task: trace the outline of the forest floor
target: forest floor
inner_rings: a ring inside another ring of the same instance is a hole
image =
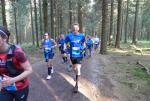
[[[79,93],[75,94],[73,92],[73,87],[75,84],[74,77],[74,73],[72,72],[67,72],[66,68],[67,66],[66,64],[62,64],[62,58],[61,60],[60,55],[57,50],[57,52],[53,61],[54,67],[54,73],[51,80],[46,80],[45,78],[47,75],[47,70],[41,51],[37,51],[37,53],[29,55],[28,56],[33,67],[34,72],[33,73],[30,77],[30,91],[28,101],[150,101],[150,86],[149,88],[150,81],[150,77],[145,71],[141,70],[139,66],[136,65],[136,62],[139,61],[148,68],[150,68],[150,55],[148,55],[132,52],[128,52],[124,50],[120,50],[114,49],[112,53],[112,51],[105,55],[98,54],[98,51],[93,53],[93,55],[91,58],[87,58],[83,60],[82,74],[79,85]]]

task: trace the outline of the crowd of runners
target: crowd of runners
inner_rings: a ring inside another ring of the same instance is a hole
[[[45,61],[47,64],[48,74],[46,78],[48,80],[50,80],[52,76],[51,74],[52,74],[54,70],[53,70],[54,68],[52,64],[52,60],[55,55],[54,54],[54,47],[55,49],[57,45],[59,47],[60,55],[61,53],[62,63],[68,64],[67,65],[67,71],[69,72],[74,71],[75,75],[75,80],[76,82],[74,88],[74,92],[77,93],[78,91],[78,82],[81,74],[82,60],[85,58],[89,58],[92,56],[93,50],[97,50],[99,48],[100,44],[100,40],[97,36],[95,37],[94,37],[90,35],[84,35],[84,34],[79,32],[79,25],[76,23],[72,25],[72,29],[71,32],[66,35],[64,34],[60,34],[62,35],[58,36],[57,41],[56,41],[50,37],[50,35],[47,31],[44,35],[44,37],[41,43],[41,44],[40,48],[44,50],[44,53]]]
[[[100,45],[100,39],[96,36],[94,37],[90,35],[86,35],[82,33],[79,32],[79,25],[76,23],[72,25],[72,30],[67,34],[62,34],[58,36],[57,41],[51,38],[50,32],[49,34],[47,31],[44,35],[42,41],[41,39],[41,44],[39,48],[43,50],[44,56],[45,61],[47,65],[47,75],[46,80],[50,80],[52,77],[52,73],[54,73],[54,67],[52,63],[52,60],[55,55],[55,50],[58,46],[61,56],[62,60],[62,63],[67,64],[67,71],[69,72],[74,71],[75,77],[75,82],[73,90],[74,94],[78,92],[78,83],[80,79],[81,73],[82,61],[83,59],[92,57],[93,53],[92,50],[97,50]],[[25,54],[21,48],[21,47],[17,45],[13,45],[8,42],[10,34],[10,32],[4,27],[0,27],[0,99],[3,101],[27,101],[27,99],[29,91],[29,83],[27,78],[32,72],[32,67],[29,62]]]

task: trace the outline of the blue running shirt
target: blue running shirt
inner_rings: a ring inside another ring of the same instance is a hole
[[[52,48],[51,47],[53,46],[52,39],[44,39],[43,41],[42,39],[42,44],[44,47],[44,51],[51,52],[52,52]]]
[[[64,45],[65,41],[65,39],[60,39],[59,42],[59,44]]]
[[[86,44],[88,47],[92,47],[93,43],[91,39],[87,39]]]
[[[62,51],[64,49],[65,39],[61,39],[59,40],[60,48]]]
[[[69,43],[70,43],[70,57],[83,57],[82,54],[83,48],[83,44],[85,41],[85,36],[81,33],[76,34],[76,35],[72,33],[69,33],[66,37],[65,42],[66,40],[66,44]]]

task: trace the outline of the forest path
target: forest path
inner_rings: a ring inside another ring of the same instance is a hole
[[[52,75],[52,79],[48,80],[45,79],[47,75],[47,70],[46,65],[44,61],[39,61],[32,64],[33,68],[33,72],[34,71],[30,78],[30,91],[28,101],[117,101],[117,99],[114,95],[113,90],[113,86],[107,75],[104,74],[103,70],[104,60],[103,61],[101,55],[95,52],[91,58],[85,59],[84,59],[82,68],[81,70],[82,74],[79,85],[79,92],[76,94],[73,93],[73,88],[75,84],[75,82],[73,78],[74,76],[74,72],[67,72],[66,68],[67,66],[66,64],[62,64],[62,60],[61,57],[58,52],[57,53],[54,58],[53,62],[54,66],[54,74]]]

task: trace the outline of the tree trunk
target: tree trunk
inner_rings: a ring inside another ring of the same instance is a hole
[[[15,29],[16,37],[16,43],[19,44],[19,38],[17,26],[17,21],[16,12],[16,8],[17,10],[15,3],[17,2],[14,0],[12,3],[13,8],[14,12],[13,11],[14,15],[14,18],[15,22],[14,20],[15,25]]]
[[[122,0],[118,0],[118,12],[117,25],[117,33],[116,37],[115,48],[120,48],[120,43],[121,29],[121,14],[122,4]]]
[[[19,43],[19,39],[17,26],[16,13],[16,8],[14,6],[14,14],[15,26],[16,38],[16,43],[18,44]]]
[[[55,26],[55,30],[56,28],[54,38],[54,40],[59,32],[59,24],[60,12],[60,8],[61,8],[58,2],[59,1],[56,1],[56,5],[55,14],[56,19]]]
[[[72,2],[73,1],[69,0],[69,27],[67,27],[71,29],[72,23]]]
[[[125,38],[124,43],[127,43],[127,37],[128,35],[127,32],[128,34],[127,27],[128,29],[127,25],[128,27],[128,22],[129,10],[129,0],[127,0],[127,7],[126,11],[127,9],[126,16],[125,29]]]
[[[53,1],[53,6],[54,4],[53,9],[53,18],[54,24],[53,22],[54,26],[53,24],[54,28],[54,32],[52,34],[52,38],[55,39],[57,31],[57,23],[56,25],[57,21],[57,14],[56,16],[57,10],[57,6],[58,0],[54,0],[56,1]]]
[[[58,36],[58,34],[62,34],[63,32],[63,25],[62,24],[63,22],[62,15],[63,17],[62,12],[62,6],[61,6],[57,9],[60,9],[56,12],[60,12],[58,14],[58,28],[59,30],[57,34],[56,32],[56,36]]]
[[[50,12],[51,10],[51,34],[52,36],[50,37],[54,38],[54,11],[53,13],[54,9],[53,11],[54,5],[54,1],[52,0],[50,0],[51,8]]]
[[[102,54],[106,54],[107,52],[107,33],[106,35],[107,31],[107,27],[108,15],[108,0],[103,0],[102,3],[102,29],[101,38],[101,42],[100,53]]]
[[[32,44],[35,45],[35,43],[34,38],[35,40],[34,33],[34,28],[33,21],[33,17],[32,8],[33,10],[32,5],[32,1],[30,1],[30,6],[31,18],[31,26],[32,30],[31,35],[32,33]]]
[[[7,29],[7,27],[6,14],[5,9],[5,0],[1,0],[2,13],[2,17],[3,27],[4,25]]]
[[[81,2],[82,1],[78,0],[78,20],[80,31],[81,32],[83,32],[83,27],[82,25],[83,21],[82,23],[83,19],[82,21],[83,17],[83,15]]]
[[[60,11],[60,32],[63,33],[63,20],[62,9]]]
[[[47,32],[48,32],[48,5],[47,0],[43,0],[43,14],[44,28],[44,33]],[[52,1],[53,0],[51,0],[51,1]]]
[[[42,15],[42,13],[41,8],[42,10],[41,5],[41,0],[39,0],[39,18],[40,22],[39,20],[40,30],[40,37],[42,40],[43,28]]]
[[[36,0],[34,0],[34,8],[35,20],[35,26],[36,36],[36,40],[37,48],[39,46],[38,33],[38,26],[37,19],[38,21],[37,17],[37,13]]]
[[[21,35],[19,34],[23,34],[21,32],[22,27],[20,19],[18,16],[18,13],[17,14],[17,27],[18,39],[18,44],[22,45],[21,44]],[[18,10],[16,11],[18,12]]]
[[[59,36],[57,35],[61,33],[60,30],[61,26],[60,25],[60,20],[61,16],[60,11],[60,6],[57,10],[57,24],[58,30],[57,28],[58,32],[57,34],[56,32],[56,36]]]
[[[122,41],[122,38],[124,34],[124,3],[123,1],[122,6],[121,13],[122,11],[121,16],[121,30],[120,41]]]
[[[139,5],[139,0],[137,0],[136,3],[136,9],[135,14],[134,27],[133,32],[132,43],[136,45],[137,41],[136,42],[137,38],[137,23],[138,19]]]
[[[113,19],[114,7],[114,0],[111,0],[111,10],[110,23],[110,27],[109,40],[109,45],[113,44],[112,43],[113,35]]]
[[[150,37],[149,33],[150,34],[148,31],[147,33],[146,37],[147,35],[146,40],[149,41]]]

